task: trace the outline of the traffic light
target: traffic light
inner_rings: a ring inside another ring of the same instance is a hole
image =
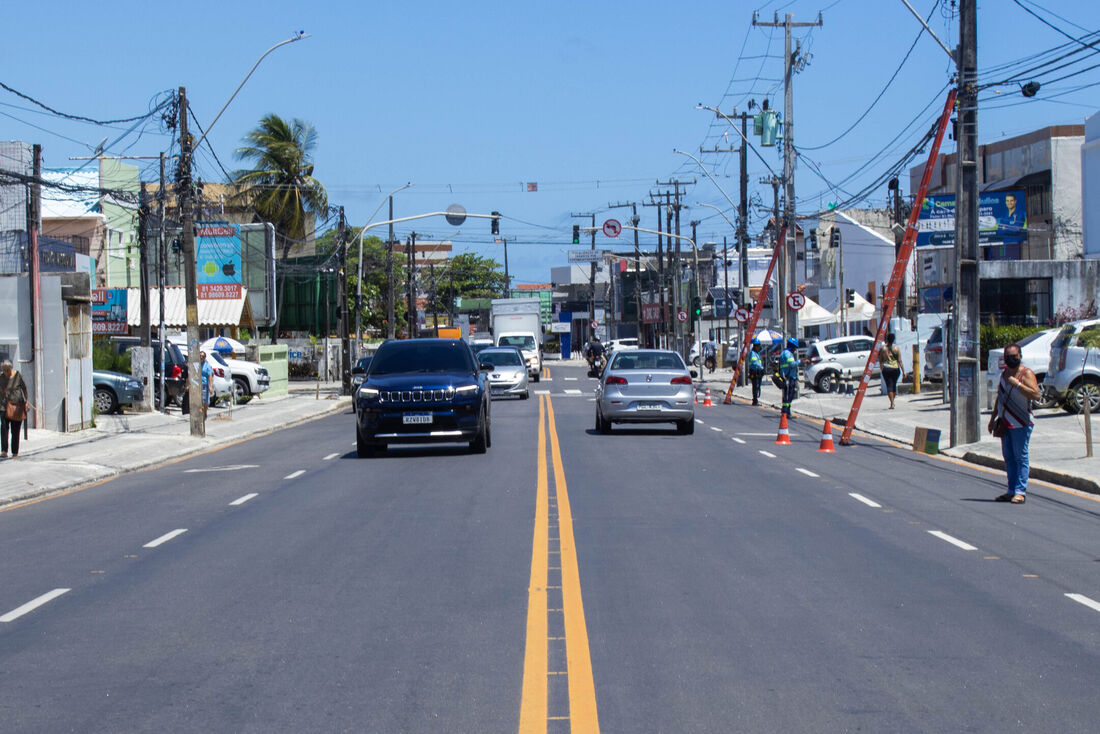
[[[580,244],[580,228],[578,224],[573,225],[572,242],[574,244]]]
[[[809,229],[810,250],[818,250],[817,228]]]
[[[491,220],[491,235],[499,235],[499,223],[500,213],[496,211],[492,211],[491,214],[493,218]]]
[[[692,300],[692,313],[695,318],[700,317],[702,312],[701,301],[700,296],[694,296]]]
[[[847,303],[849,308],[856,308],[856,293],[854,289],[848,288],[846,291]]]
[[[830,248],[839,248],[841,244],[841,237],[839,227],[833,226],[831,230],[830,239]]]

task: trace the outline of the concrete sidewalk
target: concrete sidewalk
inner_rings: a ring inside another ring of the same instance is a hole
[[[947,455],[1000,470],[1004,469],[1000,440],[989,435],[985,429],[991,412],[982,410],[982,438],[978,442],[949,447],[950,427],[950,408],[944,401],[940,386],[924,386],[920,394],[898,394],[894,410],[890,410],[887,397],[880,394],[879,382],[876,378],[869,386],[857,417],[855,438],[860,432],[911,445],[917,426],[941,431],[940,451]],[[1031,477],[1100,495],[1100,458],[1087,458],[1083,416],[1068,414],[1060,408],[1037,411],[1029,449]],[[830,419],[837,431],[843,430],[855,395],[819,394],[802,384],[800,394],[792,406],[792,414],[820,420]],[[713,403],[720,405],[733,373],[729,368],[704,375],[704,384],[711,388]],[[766,377],[761,394],[761,403],[778,410],[782,402],[779,391]],[[751,388],[747,386],[734,389],[734,401],[751,402]],[[1100,419],[1095,430],[1100,431]]]
[[[21,443],[19,459],[0,460],[0,506],[60,492],[94,482],[198,454],[244,439],[264,434],[329,414],[351,410],[351,398],[339,396],[339,383],[292,383],[289,395],[267,398],[254,398],[246,405],[212,408],[208,413],[205,438],[191,437],[189,417],[170,407],[170,413],[131,413],[97,416],[95,428],[68,433],[32,429]]]

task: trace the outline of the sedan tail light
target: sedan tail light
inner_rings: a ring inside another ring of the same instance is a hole
[[[675,384],[692,385],[692,379],[687,376],[679,376],[671,379],[671,384]]]
[[[942,353],[943,349],[942,345],[937,345],[935,346],[928,346],[927,351],[931,353]]]
[[[609,376],[606,381],[606,384],[617,384],[627,384],[627,380],[625,378],[618,376]]]
[[[182,368],[178,365],[172,365],[170,372],[170,377],[173,379],[177,379],[182,377]]]
[[[218,368],[214,368],[213,372],[214,372],[215,376],[222,378],[224,377],[224,371],[220,367]]]

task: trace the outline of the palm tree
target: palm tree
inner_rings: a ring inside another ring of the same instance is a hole
[[[280,244],[284,263],[293,244],[306,238],[307,215],[327,212],[328,203],[327,193],[323,185],[313,177],[312,153],[316,145],[317,134],[312,125],[297,118],[287,121],[272,112],[261,119],[259,126],[244,136],[244,146],[236,149],[237,160],[252,161],[253,168],[235,172],[235,181],[241,188],[236,201],[251,206],[260,220],[273,223],[277,240]],[[285,286],[285,265],[280,275],[279,306],[281,312]],[[276,341],[278,330],[278,312],[272,330],[272,344]]]

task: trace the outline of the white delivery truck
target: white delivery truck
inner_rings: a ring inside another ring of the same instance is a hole
[[[495,299],[491,301],[490,316],[490,327],[496,346],[516,346],[523,353],[529,375],[533,381],[539,381],[541,373],[543,334],[541,319],[541,303],[539,298],[518,298],[514,299]]]

